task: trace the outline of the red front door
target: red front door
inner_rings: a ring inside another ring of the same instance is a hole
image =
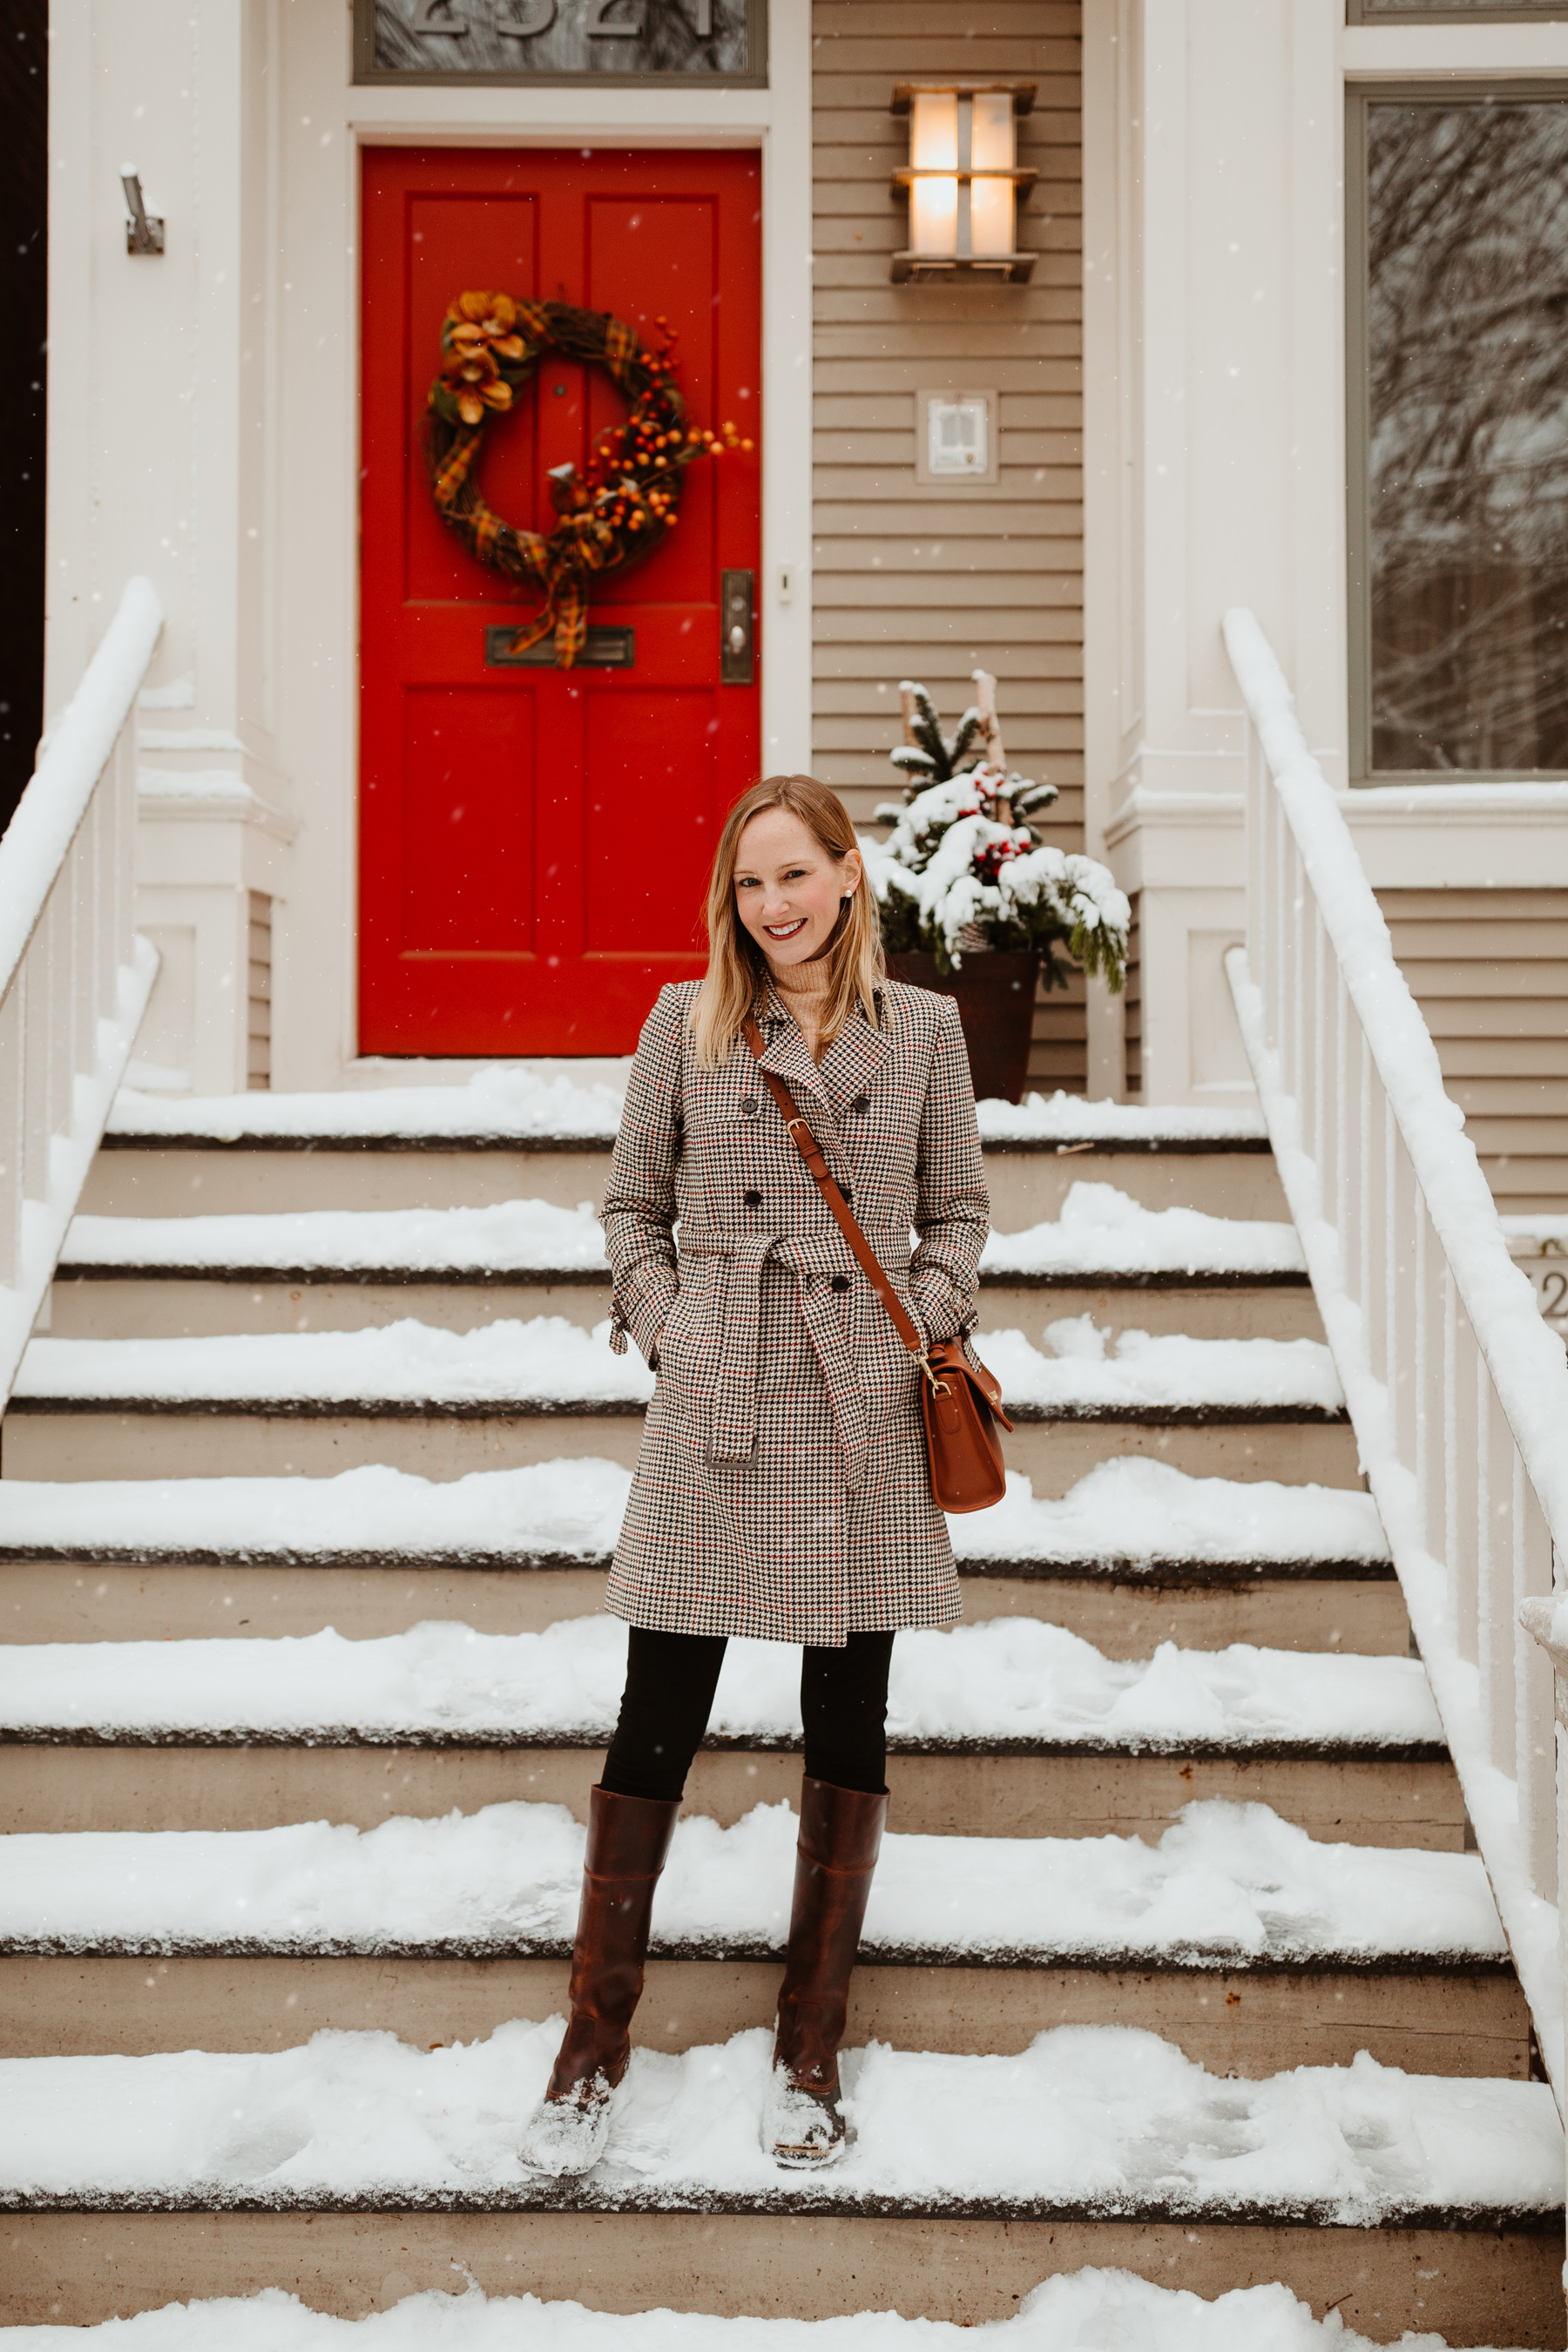
[[[511,581],[475,561],[434,509],[416,440],[447,304],[463,290],[494,289],[611,311],[655,343],[660,314],[677,330],[678,380],[694,423],[760,434],[760,173],[756,152],[368,149],[363,167],[360,1044],[363,1053],[432,1055],[625,1054],[660,984],[702,971],[700,909],[721,814],[759,773],[758,688],[721,680],[721,574],[758,571],[760,457],[732,451],[688,470],[678,528],[645,564],[601,577],[589,613],[591,652],[611,650],[631,667],[499,667],[487,629],[535,608]],[[547,470],[570,459],[580,467],[626,404],[606,373],[546,356],[513,412],[489,427],[479,471],[486,501],[510,523],[548,531]]]

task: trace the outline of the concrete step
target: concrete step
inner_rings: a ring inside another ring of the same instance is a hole
[[[517,2165],[514,2140],[554,2054],[555,2029],[513,2023],[479,2045],[417,2053],[376,2035],[333,2035],[278,2053],[10,2062],[4,2068],[6,2318],[75,2324],[177,2299],[283,2287],[351,2315],[437,2281],[436,2264],[463,2263],[485,2291],[571,2296],[612,2308],[701,2307],[815,2317],[870,2307],[976,2322],[1005,2316],[1024,2292],[1058,2270],[1122,2263],[1207,2293],[1274,2278],[1387,2342],[1406,2327],[1529,2347],[1563,2344],[1561,2132],[1550,2090],[1539,2083],[1454,2081],[1377,2067],[1301,2070],[1256,2084],[1217,2080],[1151,2035],[1075,2028],[998,2058],[874,2050],[847,2071],[860,2137],[831,2183],[778,2173],[756,2145],[769,2038],[757,2032],[679,2058],[635,2053],[606,2162],[584,2182],[543,2182]]]
[[[888,1772],[894,1817],[910,1834],[1160,1838],[1194,1800],[1264,1804],[1322,1841],[1455,1853],[1465,1850],[1468,1825],[1457,1773],[1438,1742],[1376,1748],[1331,1741],[1279,1745],[1179,1742],[1159,1750],[1037,1743],[1025,1753],[994,1742],[937,1749],[894,1745]],[[371,1829],[397,1813],[431,1817],[521,1800],[561,1804],[585,1821],[588,1791],[604,1766],[605,1742],[574,1745],[331,1741],[296,1739],[218,1745],[168,1738],[159,1743],[0,1739],[0,1827],[8,1832],[264,1829],[320,1818]],[[760,1802],[791,1802],[799,1795],[799,1740],[790,1746],[707,1746],[698,1753],[687,1788],[686,1809],[730,1826]]]
[[[137,1340],[34,1339],[24,1360],[0,1439],[3,1475],[35,1480],[234,1475],[321,1475],[375,1462],[444,1479],[507,1463],[539,1462],[568,1451],[633,1463],[653,1378],[633,1351],[619,1359],[574,1325],[547,1320],[458,1333],[405,1322],[384,1331]],[[1004,1446],[1009,1465],[1045,1492],[1063,1492],[1098,1461],[1142,1452],[1203,1474],[1353,1486],[1358,1478],[1355,1444],[1327,1349],[1310,1340],[1128,1339],[1106,1360],[1103,1337],[1083,1323],[1068,1329],[1063,1356],[1043,1356],[1016,1331],[994,1336],[989,1357],[1017,1428]]]
[[[598,1610],[629,1481],[615,1464],[560,1461],[441,1486],[382,1467],[329,1481],[191,1479],[169,1488],[150,1482],[0,1485],[0,1624],[14,1642],[305,1636],[331,1626],[354,1639],[395,1633],[419,1621],[456,1619],[489,1634],[536,1630]],[[1405,1655],[1408,1619],[1371,1498],[1342,1489],[1191,1480],[1156,1462],[1106,1464],[1060,1502],[1037,1501],[1022,1480],[993,1511],[951,1521],[967,1618],[1042,1617],[1089,1641],[1107,1658],[1148,1657],[1163,1640],[1202,1650],[1246,1641],[1279,1649]]]
[[[609,1553],[580,1564],[542,1566],[525,1559],[500,1569],[404,1559],[366,1567],[257,1561],[0,1560],[0,1625],[12,1639],[43,1643],[310,1635],[331,1626],[353,1640],[395,1633],[420,1621],[458,1620],[486,1634],[543,1630],[563,1619],[588,1616],[602,1605]],[[959,1566],[965,1622],[1031,1615],[1064,1628],[1113,1659],[1147,1658],[1162,1642],[1213,1650],[1241,1643],[1297,1651],[1405,1656],[1409,1639],[1407,1612],[1393,1569],[1316,1562],[1280,1575],[1257,1567],[1155,1563],[1135,1576],[1096,1561],[1068,1574],[1024,1562]]]
[[[1563,2347],[1560,2221],[1505,2210],[1454,2226],[1413,2218],[1385,2226],[1138,2209],[1114,2218],[842,2210],[798,2214],[538,2212],[414,2210],[398,2210],[98,2212],[86,2209],[0,2214],[6,2273],[0,2311],[11,2324],[88,2327],[106,2317],[190,2303],[198,2327],[206,2300],[282,2293],[345,2319],[370,2315],[420,2292],[454,2295],[454,2264],[494,2302],[528,2294],[552,2304],[552,2333],[582,2314],[584,2352],[602,2352],[605,2313],[706,2310],[734,2320],[741,2352],[755,2317],[824,2319],[865,2309],[975,2327],[1016,2317],[1020,2301],[1047,2280],[1067,2290],[1084,2269],[1105,2273],[1094,2300],[1115,2303],[1114,2325],[1192,2334],[1192,2294],[1212,2301],[1238,2290],[1277,2288],[1373,2342],[1397,2342],[1408,2332],[1457,2346],[1503,2336],[1515,2347]],[[1300,2315],[1270,2299],[1266,2324],[1300,2327]],[[1178,2278],[1185,2292],[1166,2314],[1156,2291]],[[535,2328],[546,2315],[520,2303],[515,2326]],[[889,2352],[906,2352],[891,2317],[881,2322]],[[1083,2298],[1074,2291],[1063,2324],[1078,2321]],[[648,2341],[628,2331],[628,2352]]]
[[[47,1329],[53,1338],[79,1339],[201,1337],[378,1328],[409,1318],[427,1326],[462,1331],[501,1320],[558,1315],[587,1330],[606,1319],[610,1310],[609,1274],[557,1270],[525,1280],[506,1276],[480,1278],[466,1272],[437,1280],[422,1274],[384,1278],[351,1271],[302,1269],[277,1277],[258,1268],[201,1275],[89,1267],[68,1261],[51,1286]],[[1305,1277],[1201,1282],[1167,1276],[1084,1281],[1047,1276],[1027,1281],[981,1275],[980,1334],[1019,1327],[1034,1334],[1047,1321],[1086,1316],[1115,1333],[1133,1328],[1212,1339],[1236,1336],[1322,1339],[1321,1320]]]
[[[139,1216],[482,1206],[529,1194],[568,1207],[602,1196],[617,1108],[614,1096],[557,1103],[572,1130],[545,1131],[551,1108],[536,1103],[519,1115],[460,1098],[470,1090],[434,1088],[361,1095],[224,1098],[213,1103],[121,1099],[80,1203],[86,1213]],[[1215,1215],[1280,1220],[1288,1214],[1264,1131],[1256,1116],[1142,1109],[1058,1099],[1049,1106],[983,1104],[979,1117],[996,1225],[1009,1231],[1057,1214],[1072,1182],[1087,1176],[1110,1182],[1154,1209],[1184,1204]]]
[[[1294,2065],[1350,2065],[1363,2050],[1381,2064],[1423,2073],[1527,2081],[1531,2068],[1529,2009],[1509,1960],[1433,1963],[1164,1965],[1114,1956],[1090,1963],[860,1962],[853,1979],[846,2049],[879,2042],[927,2051],[979,2054],[1025,2051],[1038,2033],[1066,2024],[1126,2027],[1155,2033],[1214,2073],[1258,2078]],[[565,2014],[571,1953],[521,1957],[400,1951],[374,1954],[0,1956],[0,2056],[139,2054],[187,2049],[275,2051],[296,2046],[319,2031],[384,2031],[418,2048],[484,2039],[511,2020],[541,2021]],[[783,1956],[691,1959],[654,1954],[636,2028],[640,2046],[673,2053],[773,2023]]]
[[[132,1407],[14,1396],[0,1427],[0,1477],[43,1481],[163,1479],[211,1476],[325,1478],[353,1468],[384,1465],[427,1478],[447,1482],[498,1468],[545,1463],[575,1447],[584,1455],[635,1466],[644,1415],[640,1404],[553,1407],[526,1399],[512,1412],[495,1404],[423,1411],[401,1401],[370,1399],[342,1406],[290,1410],[278,1402],[146,1404]],[[1215,1406],[1121,1420],[1102,1416],[1033,1418],[1026,1406],[1003,1448],[1007,1465],[1045,1495],[1061,1495],[1100,1463],[1138,1458],[1165,1463],[1190,1476],[1274,1480],[1358,1489],[1362,1483],[1354,1435],[1343,1414],[1309,1408],[1289,1418]]]
[[[1121,2023],[1156,2032],[1201,2063],[1258,2077],[1299,2060],[1350,2063],[1358,2050],[1420,2072],[1528,2077],[1529,2021],[1479,1858],[1317,1843],[1266,1809],[1195,1804],[1153,1850],[1136,1841],[936,1839],[895,1831],[885,1839],[860,1948],[849,2042],[970,2052],[1017,2050],[1057,2023]],[[389,2030],[416,2044],[483,2037],[514,2016],[542,2021],[563,2009],[583,1853],[583,1832],[557,1808],[521,1805],[432,1822],[395,1819],[368,1835],[319,1822],[247,1834],[22,1837],[12,1841],[0,1904],[0,2054],[285,2048],[322,2028]],[[771,2022],[784,1942],[798,1821],[788,1809],[759,1807],[728,1832],[697,1816],[682,1822],[654,1905],[653,1969],[638,2032],[645,2046],[678,2051]]]

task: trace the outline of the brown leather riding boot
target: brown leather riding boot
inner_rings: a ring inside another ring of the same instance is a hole
[[[558,2176],[585,2171],[596,2161],[608,2134],[612,2095],[626,2073],[630,2053],[630,2024],[642,1990],[654,1892],[668,1854],[679,1809],[678,1802],[627,1798],[595,1786],[590,1792],[590,1821],[569,1995],[570,2021],[543,2100],[531,2119],[521,2152],[523,2163]]]
[[[886,1818],[888,1797],[845,1790],[808,1777],[803,1782],[794,1899],[784,1976],[779,1999],[773,2068],[763,2126],[763,2145],[781,2165],[798,2168],[827,2165],[842,2155],[851,2137],[841,2110],[837,2052],[846,2027],[848,1987]]]

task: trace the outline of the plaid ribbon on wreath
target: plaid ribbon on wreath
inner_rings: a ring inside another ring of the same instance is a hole
[[[450,306],[442,327],[442,372],[432,386],[420,434],[436,507],[479,562],[542,591],[540,610],[519,628],[510,649],[519,655],[554,633],[557,666],[573,667],[585,645],[590,581],[654,552],[675,523],[684,469],[698,457],[752,446],[727,425],[721,436],[690,425],[675,379],[669,329],[662,351],[646,350],[633,329],[614,316],[553,301],[523,301],[493,291],[464,293]],[[495,415],[507,413],[527,375],[546,351],[604,366],[630,404],[626,423],[599,437],[595,457],[583,475],[573,465],[552,469],[549,488],[558,519],[549,535],[515,529],[486,504],[475,475],[486,427]]]

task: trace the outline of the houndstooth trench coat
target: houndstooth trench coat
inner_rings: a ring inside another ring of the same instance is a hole
[[[688,1024],[696,982],[664,988],[638,1040],[603,1216],[614,1282],[612,1346],[624,1352],[628,1333],[658,1374],[606,1597],[609,1612],[644,1628],[839,1646],[852,1631],[952,1623],[960,1614],[959,1589],[945,1521],[931,1493],[918,1394],[921,1373],[837,1229],[743,1040],[719,1070],[697,1066]],[[907,1308],[930,1342],[969,1331],[974,1321],[978,1261],[989,1229],[989,1209],[966,1051],[952,1001],[889,982],[881,992],[878,1026],[857,1014],[816,1066],[783,1000],[768,986],[759,1009],[767,1066],[785,1081]]]

